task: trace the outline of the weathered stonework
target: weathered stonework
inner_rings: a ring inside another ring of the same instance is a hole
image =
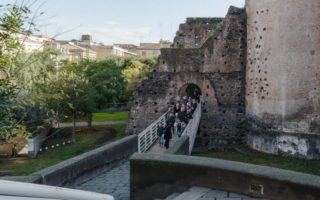
[[[297,0],[284,0],[280,1],[272,0],[265,0],[261,1],[247,0],[246,5],[247,14],[248,18],[247,22],[248,42],[248,53],[246,77],[247,82],[246,87],[246,112],[249,119],[250,131],[248,138],[248,144],[252,147],[258,150],[270,153],[278,153],[311,158],[320,158],[319,149],[320,131],[320,80],[319,76],[320,54],[319,38],[320,31],[319,27],[320,13],[320,1],[316,0],[301,1]]]
[[[192,83],[198,86],[201,90],[203,98],[203,113],[200,128],[200,137],[203,145],[207,145],[219,143],[225,144],[242,142],[242,135],[240,126],[243,122],[245,109],[244,104],[245,71],[246,35],[245,10],[231,7],[225,19],[224,20],[217,18],[210,19],[206,18],[188,18],[186,23],[181,25],[174,42],[173,48],[161,50],[161,55],[156,70],[150,75],[149,79],[143,82],[139,88],[134,101],[130,112],[128,130],[131,133],[138,133],[145,128],[167,110],[168,106],[175,102],[179,96],[184,94],[186,86]]]
[[[202,46],[202,45],[214,31],[220,28],[222,24],[223,18],[187,18],[186,23],[180,25],[175,38],[174,39],[173,47],[180,48],[194,48],[194,47],[198,48]]]
[[[188,84],[196,84],[201,90],[203,101],[203,111],[198,144],[205,145],[239,143],[245,141],[252,148],[261,151],[274,154],[282,154],[311,159],[315,158],[320,159],[320,45],[320,29],[319,25],[320,17],[320,0],[314,0],[303,1],[297,0],[265,0],[261,1],[247,0],[245,10],[231,7],[227,15],[222,21],[218,18],[188,18],[186,22],[180,26],[171,49],[162,49],[157,69],[150,75],[150,79],[143,82],[136,96],[136,101],[131,110],[128,131],[138,133],[167,110],[167,108],[179,95],[183,95]]]

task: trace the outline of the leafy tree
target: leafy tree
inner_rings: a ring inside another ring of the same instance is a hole
[[[154,57],[150,58],[140,58],[139,61],[144,64],[148,66],[149,68],[153,70],[155,67],[158,61],[158,57]]]
[[[113,60],[104,60],[102,61],[97,61],[91,62],[85,71],[86,76],[91,84],[95,88],[97,92],[95,96],[95,100],[99,109],[104,107],[110,103],[115,103],[123,101],[123,100],[126,95],[126,86],[127,84],[123,76],[120,68],[116,64]]]
[[[116,64],[121,70],[125,69],[127,66],[131,65],[131,63],[133,59],[133,57],[123,57],[117,56],[113,56],[105,60],[110,60]]]
[[[146,79],[148,75],[153,69],[150,65],[145,65],[147,64],[142,63],[138,60],[133,60],[130,65],[126,67],[123,71],[124,76],[125,78],[128,82],[128,98],[130,99],[133,95],[134,92],[138,86],[142,81],[142,80]]]
[[[106,60],[110,60],[116,64],[122,71],[124,77],[127,83],[127,94],[125,99],[124,100],[126,101],[131,100],[132,97],[134,92],[140,83],[147,77],[150,72],[152,72],[157,62],[158,58],[156,57],[150,58],[128,57],[115,57],[117,56],[109,58]]]
[[[15,87],[7,80],[9,79],[0,79],[0,136],[4,139],[6,140],[7,136],[9,132],[8,132],[14,124],[14,117],[12,111],[13,110],[14,98],[16,95]]]
[[[43,90],[42,97],[48,103],[48,107],[51,108],[56,117],[57,121],[65,117],[71,117],[73,122],[72,140],[75,141],[75,125],[76,119],[81,117],[90,115],[95,108],[95,103],[94,99],[95,95],[95,90],[88,81],[82,76],[77,75],[76,73],[61,69],[56,73],[52,74],[47,82],[43,85],[42,90]]]
[[[40,102],[37,96],[37,82],[45,82],[48,72],[54,70],[55,63],[53,57],[57,53],[47,49],[42,52],[28,54],[24,53],[21,43],[33,32],[38,31],[34,22],[36,18],[36,13],[32,13],[26,3],[22,2],[21,4],[12,4],[0,5],[0,65],[0,117],[0,133],[6,140],[14,134],[11,132],[19,131],[18,126],[21,127],[23,125],[27,126],[28,130],[34,131],[45,123],[49,123],[49,117],[45,102]]]
[[[23,28],[28,20],[30,19],[30,10],[25,6],[19,6],[8,4],[5,6],[1,6],[0,22],[1,26],[0,27],[2,31],[0,31],[0,101],[0,133],[2,137],[7,138],[18,123],[13,112],[15,104],[15,100],[18,93],[18,88],[12,80],[11,80],[9,67],[13,65],[17,64],[17,54],[21,48],[20,44],[15,36],[19,34],[23,35]],[[32,26],[30,23],[30,29]]]

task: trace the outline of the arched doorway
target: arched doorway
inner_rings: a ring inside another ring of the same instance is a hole
[[[202,94],[200,87],[198,85],[191,83],[187,84],[186,84],[180,88],[179,93],[180,96],[183,97],[181,96],[186,96],[190,97],[199,101]]]

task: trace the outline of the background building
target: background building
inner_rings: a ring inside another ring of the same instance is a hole
[[[106,45],[93,41],[93,37],[91,35],[87,34],[82,35],[80,40],[56,40],[52,38],[46,36],[40,35],[18,34],[16,36],[19,40],[23,48],[26,53],[34,53],[43,51],[45,47],[52,48],[60,53],[57,58],[58,61],[64,60],[77,61],[84,59],[104,59],[113,56],[118,56],[122,57],[129,56],[152,57],[156,57],[161,54],[160,50],[163,48],[170,48],[172,44],[170,41],[162,40],[158,43],[140,43],[140,45],[116,43],[112,45]],[[5,30],[0,27],[0,32]]]
[[[156,57],[160,55],[161,54],[160,50],[163,48],[170,48],[172,44],[170,41],[160,40],[160,42],[158,43],[140,43],[136,50],[137,55],[143,57]]]
[[[38,35],[27,35],[19,34],[17,36],[23,48],[26,53],[33,53],[43,51],[46,43],[50,43],[54,41],[53,39],[46,36]]]
[[[96,59],[97,57],[97,56],[96,52],[88,48],[84,48],[77,45],[72,42],[60,41],[59,40],[60,45],[57,50],[59,50],[65,58],[66,59],[72,61],[78,61],[82,59]]]
[[[129,56],[152,57],[156,57],[160,55],[160,49],[165,48],[170,48],[172,44],[170,41],[162,40],[161,39],[159,43],[142,43],[141,42],[139,46],[132,44],[130,44],[116,43],[112,45],[105,45],[102,43],[98,43],[93,41],[93,39],[91,35],[86,34],[81,36],[81,40],[77,41],[78,40],[73,40],[74,43],[78,45],[85,48],[89,48],[97,53],[97,59],[103,59],[112,56]]]

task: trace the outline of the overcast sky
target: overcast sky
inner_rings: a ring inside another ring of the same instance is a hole
[[[244,7],[244,0],[38,0],[37,5],[31,6],[34,10],[41,4],[41,10],[45,12],[45,16],[41,17],[37,20],[37,24],[40,25],[41,34],[52,36],[58,35],[57,39],[79,39],[81,34],[91,34],[96,42],[102,42],[106,44],[121,43],[157,42],[162,38],[172,41],[180,23],[183,23],[187,17],[224,17],[230,5],[240,7]],[[0,0],[0,4],[18,2],[22,2],[22,0]],[[25,1],[34,1],[32,0],[23,0]]]

